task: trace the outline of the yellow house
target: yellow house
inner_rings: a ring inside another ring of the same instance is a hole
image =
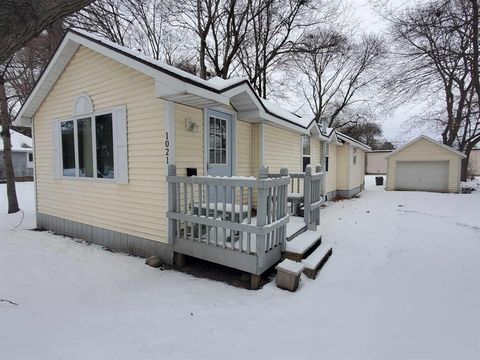
[[[363,188],[365,145],[334,131],[322,131],[315,121],[298,116],[258,97],[246,78],[226,80],[215,78],[207,81],[82,31],[70,29],[15,120],[18,125],[33,126],[37,223],[37,227],[80,238],[117,250],[141,256],[157,255],[171,265],[176,252],[200,257],[259,275],[277,261],[288,237],[287,224],[288,173],[303,172],[307,164],[322,164],[326,171],[308,170],[302,188],[308,196],[305,207],[310,220],[305,229],[318,225],[320,196],[352,196]],[[215,240],[215,248],[205,255],[201,244],[207,237]],[[242,244],[226,241],[229,233]],[[221,232],[214,221],[222,221]],[[220,250],[230,247],[230,254]],[[281,174],[275,178],[267,173]],[[187,238],[199,240],[186,243]]]

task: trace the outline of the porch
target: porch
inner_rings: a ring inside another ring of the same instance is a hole
[[[308,166],[304,174],[289,174],[285,167],[277,174],[270,174],[266,168],[261,169],[259,177],[176,176],[176,165],[169,165],[167,178],[168,188],[168,239],[174,250],[176,263],[181,266],[186,255],[198,258],[240,270],[252,274],[251,288],[257,288],[261,274],[292,252],[297,246],[289,246],[301,234],[308,230],[313,234],[320,222],[321,186],[322,173],[319,166],[315,168]],[[315,239],[305,246],[300,246],[304,252],[320,242],[317,232]]]

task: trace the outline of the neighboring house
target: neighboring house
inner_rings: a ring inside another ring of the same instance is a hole
[[[387,161],[385,156],[392,152],[392,150],[374,150],[366,152],[366,174],[382,174],[382,175],[387,173]]]
[[[285,241],[293,236],[286,227],[289,223],[286,205],[292,194],[286,172],[300,173],[307,164],[329,163],[327,171],[319,174],[317,167],[297,176],[305,180],[299,188],[304,199],[305,222],[296,233],[318,226],[321,197],[321,179],[330,195],[352,196],[363,188],[364,152],[368,147],[334,131],[323,133],[315,121],[300,117],[257,96],[249,82],[244,79],[223,80],[218,78],[205,80],[84,32],[69,30],[65,36],[41,78],[18,114],[16,123],[33,127],[35,152],[37,226],[141,256],[157,255],[170,265],[177,254],[192,255],[258,275],[280,259],[281,252],[289,251]]]
[[[31,138],[11,129],[10,132],[12,149],[11,147],[12,155],[12,159],[16,181],[33,181],[33,169],[34,165],[32,147],[32,140]],[[3,158],[3,153],[4,147],[2,138],[0,136],[0,181],[5,181],[5,174]],[[0,133],[1,131],[1,125],[0,127]]]
[[[426,136],[421,136],[397,149],[386,156],[388,163],[386,190],[403,190],[443,192],[449,192],[458,193],[460,189],[461,161],[465,155],[448,146],[434,140]]]

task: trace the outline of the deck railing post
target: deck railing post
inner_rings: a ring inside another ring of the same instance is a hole
[[[317,187],[318,191],[318,195],[315,200],[316,201],[317,201],[321,200],[322,196],[323,182],[324,178],[322,174],[321,180],[320,178],[318,181],[318,185]],[[316,211],[316,216],[315,214],[316,220],[316,224],[319,225],[320,225],[320,206]],[[322,167],[321,165],[317,165],[316,168],[316,173],[320,173],[322,171]]]
[[[281,212],[280,217],[285,217],[288,211],[288,184],[281,186],[281,191],[279,191],[279,199],[281,206]],[[286,225],[281,229],[280,234],[280,239],[279,239],[281,250],[283,253],[286,249]],[[287,167],[282,167],[280,170],[280,176],[283,177],[287,177],[289,176]]]
[[[264,186],[260,186],[258,189],[257,198],[257,227],[262,228],[267,224],[267,206],[268,188]],[[258,274],[265,264],[266,234],[256,234],[256,243],[257,265],[257,272]]]
[[[269,176],[269,168],[264,166],[262,166],[259,170],[259,179],[267,179]]]
[[[176,200],[177,193],[176,188],[178,183],[172,182],[168,182],[168,212],[177,212],[177,198]],[[169,218],[168,221],[168,243],[173,244],[175,239],[178,234],[176,234],[177,225],[176,227],[177,220]],[[169,164],[168,166],[167,175],[170,176],[176,176],[176,164]]]
[[[311,213],[312,191],[313,191],[312,186],[312,169],[311,165],[307,165],[305,170],[304,185],[304,219],[306,226],[308,230],[316,230],[316,224],[312,224],[311,217]]]

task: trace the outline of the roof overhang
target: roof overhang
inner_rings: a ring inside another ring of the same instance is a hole
[[[422,139],[428,141],[449,151],[462,158],[466,158],[466,155],[454,149],[449,146],[435,140],[425,135],[421,135],[413,140],[386,155],[385,158],[386,159],[392,156]]]
[[[362,143],[359,141],[352,138],[337,131],[335,131],[336,134],[339,140],[349,143],[352,146],[360,149],[364,151],[370,151],[371,149],[371,147],[367,146],[368,145]]]
[[[174,68],[126,48],[81,31],[69,30],[65,35],[42,75],[16,117],[15,126],[32,126],[32,118],[79,47],[84,46],[111,59],[151,77],[154,81],[155,96],[163,99],[198,108],[213,107],[232,107],[238,112],[237,117],[241,120],[253,122],[262,122],[294,131],[303,134],[316,133],[314,121],[307,123],[304,119],[293,114],[262,99],[255,92],[248,80],[240,80],[224,86],[210,83],[189,73]]]

